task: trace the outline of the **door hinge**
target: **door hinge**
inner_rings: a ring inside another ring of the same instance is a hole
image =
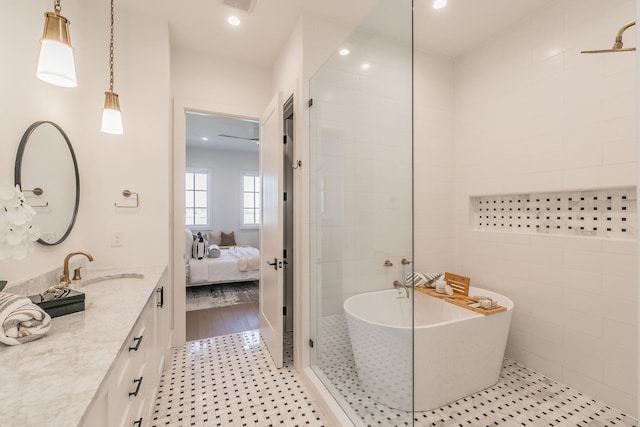
[[[309,345],[312,349],[314,346],[314,341],[311,339],[309,339]]]
[[[285,135],[287,134],[283,135],[283,143],[286,144],[287,142],[287,135]]]
[[[287,314],[287,308],[285,305],[283,308],[283,316],[286,316]]]
[[[288,201],[287,200],[287,192],[284,192],[283,199],[284,202]]]
[[[313,104],[313,99],[311,99],[313,98],[309,99],[308,103],[308,107],[311,107]]]

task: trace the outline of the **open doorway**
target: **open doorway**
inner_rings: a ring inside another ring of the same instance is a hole
[[[186,276],[185,297],[186,319],[186,340],[196,340],[255,329],[259,328],[258,305],[260,268],[259,251],[260,200],[259,153],[259,124],[257,120],[232,117],[216,114],[186,111],[185,206],[184,220],[186,227]]]

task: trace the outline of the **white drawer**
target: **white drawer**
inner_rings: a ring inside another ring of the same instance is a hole
[[[144,408],[146,407],[147,399],[138,399],[138,400],[130,402],[124,415],[122,421],[120,425],[123,427],[140,427],[144,426],[149,425],[149,420],[145,420],[143,412]]]

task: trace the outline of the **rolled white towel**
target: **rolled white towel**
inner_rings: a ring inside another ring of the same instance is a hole
[[[32,303],[30,299],[25,297],[8,293],[0,292],[0,342],[9,345],[15,345],[25,343],[40,338],[46,334],[51,326],[51,317],[39,307]]]

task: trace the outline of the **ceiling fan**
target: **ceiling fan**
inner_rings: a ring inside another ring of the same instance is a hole
[[[259,142],[259,138],[249,138],[231,135],[223,134],[218,134],[218,136],[223,137],[229,138],[240,139],[257,142]]]

